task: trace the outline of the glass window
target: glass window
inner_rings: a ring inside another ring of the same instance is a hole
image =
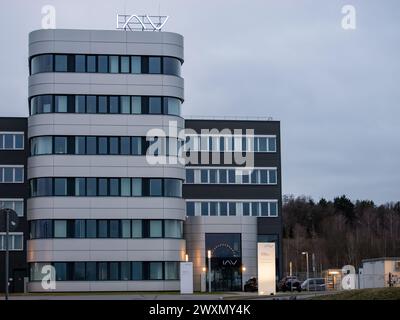
[[[130,147],[130,137],[121,137],[120,140],[120,146],[121,154],[124,155],[130,155],[131,152]]]
[[[259,152],[266,152],[267,150],[267,138],[263,137],[259,137],[258,140],[258,144]]]
[[[67,279],[67,263],[63,262],[55,262],[54,265],[56,273],[56,281],[66,281]]]
[[[113,281],[119,280],[119,263],[117,262],[110,262],[109,265],[109,276],[110,274],[109,280],[115,280]]]
[[[13,140],[13,135],[11,134],[7,134],[3,135],[4,137],[4,145],[5,149],[13,149],[14,145]]]
[[[186,202],[186,215],[189,216],[194,216],[195,214],[195,206],[194,202]]]
[[[110,113],[119,113],[119,97],[117,96],[111,96],[109,97],[110,109]]]
[[[164,179],[164,196],[169,197],[180,197],[182,196],[182,192],[181,187],[182,189],[181,182],[182,181],[175,179]]]
[[[162,179],[150,179],[150,196],[162,196]]]
[[[141,114],[142,112],[142,105],[141,100],[142,100],[140,96],[133,96],[132,98],[131,96],[132,108],[132,114]]]
[[[208,216],[209,214],[208,206],[208,202],[202,202],[201,205],[201,215],[204,216]]]
[[[109,57],[110,69],[110,73],[119,73],[119,57],[117,56],[111,56]]]
[[[31,155],[51,154],[52,154],[53,150],[52,145],[52,137],[36,137],[31,139]]]
[[[101,196],[108,196],[108,179],[104,178],[99,178],[98,181],[98,195]]]
[[[142,138],[140,137],[132,137],[132,154],[135,155],[142,155]]]
[[[67,111],[68,101],[68,97],[66,96],[55,96],[55,112],[60,113],[66,113]]]
[[[186,183],[194,183],[194,170],[192,169],[186,169]]]
[[[14,169],[14,181],[17,182],[23,182],[23,168],[20,168],[18,167]]]
[[[142,179],[140,178],[133,178],[132,181],[132,195],[135,196],[142,196]]]
[[[251,183],[253,184],[257,184],[258,182],[258,170],[253,169],[251,172]]]
[[[220,169],[219,172],[219,183],[226,184],[227,182],[227,170],[225,169]]]
[[[53,70],[53,56],[50,54],[44,54],[46,55],[41,55],[33,57],[31,60],[31,74],[35,74],[41,72],[52,72]]]
[[[149,262],[149,276],[150,280],[162,280],[163,276],[163,273],[162,262]]]
[[[129,220],[121,220],[121,226],[122,238],[131,238],[131,221]]]
[[[181,63],[178,59],[170,57],[164,57],[163,60],[163,72],[164,74],[180,76],[181,70]]]
[[[211,202],[210,203],[210,216],[217,216],[218,214],[218,202],[213,201]]]
[[[120,97],[121,109],[121,113],[125,114],[129,114],[131,113],[130,106],[130,97],[128,96],[122,96]]]
[[[125,262],[127,261],[120,263],[121,274],[120,279],[121,280],[125,281],[130,280],[130,262]]]
[[[139,56],[132,56],[131,59],[131,73],[138,74],[140,74],[142,72],[141,69],[141,57]]]
[[[268,151],[272,152],[276,152],[276,138],[269,138],[268,141]]]
[[[162,112],[162,110],[161,97],[149,97],[149,113],[152,114],[161,114]]]
[[[95,281],[97,278],[96,262],[87,262],[86,265],[86,275],[85,280],[88,281]]]
[[[210,181],[209,182],[213,184],[217,183],[217,170],[215,169],[210,169],[209,172],[210,177]]]
[[[89,238],[96,238],[97,236],[97,225],[96,220],[86,220],[86,237]]]
[[[112,196],[118,196],[120,195],[119,186],[119,178],[110,178],[109,185],[110,190],[109,191],[109,195]]]
[[[52,179],[50,178],[39,178],[35,181],[37,181],[37,196],[51,196],[52,194]]]
[[[143,278],[142,266],[142,262],[133,262],[131,263],[132,271],[132,280],[142,280]]]
[[[106,220],[98,220],[98,238],[108,238],[108,221]]]
[[[229,202],[229,216],[236,216],[236,203],[234,202]]]
[[[75,136],[75,154],[82,155],[86,154],[86,141],[85,137],[81,137],[77,136],[76,138]]]
[[[265,170],[260,170],[260,183],[262,184],[266,184],[268,183],[267,172],[269,171]]]
[[[143,234],[142,233],[142,220],[132,220],[132,238],[142,238]]]
[[[95,155],[97,152],[97,138],[95,137],[89,136],[91,137],[86,137],[86,154],[91,155]]]
[[[54,153],[57,154],[67,154],[67,137],[54,137]]]
[[[85,228],[85,220],[81,219],[78,219],[74,221],[74,237],[77,238],[84,238],[86,237]]]
[[[55,220],[54,223],[54,237],[57,238],[66,238],[67,234],[67,221],[65,220]]]
[[[148,58],[149,64],[149,73],[152,74],[160,74],[161,72],[161,58],[159,57],[150,57]]]
[[[95,113],[97,112],[96,103],[96,96],[87,96],[86,105],[87,109],[87,113]]]
[[[121,181],[121,196],[131,196],[131,182],[129,178],[122,178]]]
[[[150,220],[150,238],[161,238],[162,236],[162,220]]]
[[[86,111],[86,97],[83,95],[76,95],[75,98],[75,112],[78,113],[85,113]]]
[[[235,175],[235,170],[231,169],[227,170],[228,172],[228,183],[234,184],[236,180],[235,181],[236,176]]]
[[[179,99],[170,97],[168,97],[164,99],[164,102],[167,109],[167,114],[180,116],[180,112],[181,102]]]
[[[108,138],[106,137],[98,137],[98,154],[108,154]]]
[[[85,279],[85,272],[86,274],[85,267],[85,262],[74,262],[74,269],[73,279],[76,281],[84,281]]]
[[[102,55],[101,55],[97,57],[98,63],[98,65],[97,72],[102,73],[108,73],[108,56]]]
[[[87,55],[87,72],[91,73],[95,73],[97,69],[96,68],[97,63],[96,60],[97,57],[93,55],[89,55],[88,57]]]
[[[251,215],[254,216],[259,216],[259,202],[252,202],[251,205],[252,209],[250,210],[252,211]]]
[[[108,280],[108,266],[107,262],[98,262],[97,267],[98,265],[98,271],[97,276],[98,274],[98,280],[100,281],[104,281]]]
[[[107,96],[99,96],[98,99],[98,112],[101,113],[107,113],[108,111],[107,100]]]
[[[23,149],[24,141],[24,135],[22,134],[16,134],[14,135],[15,143],[15,149]]]
[[[201,183],[208,183],[208,170],[206,169],[202,169],[201,172]]]
[[[13,174],[14,171],[12,167],[6,167],[4,168],[3,169],[3,182],[8,183],[12,183],[14,181]],[[0,169],[1,171],[1,167]]]
[[[178,280],[179,278],[179,266],[178,262],[171,262],[167,261],[169,262],[165,262],[165,280]]]
[[[120,237],[119,226],[119,220],[110,220],[109,223],[109,229],[110,227],[109,236],[111,238],[118,238]]]
[[[249,216],[250,214],[250,203],[246,202],[244,202],[243,205],[243,216]]]
[[[54,195],[57,196],[67,196],[67,179],[65,178],[54,178]]]
[[[67,70],[68,64],[67,59],[67,55],[55,55],[55,71],[58,72],[66,72]]]
[[[52,96],[50,95],[40,95],[42,96],[38,96],[38,113],[51,113],[52,111]]]
[[[91,196],[97,196],[97,183],[96,178],[87,178],[86,181],[86,195],[90,197]]]
[[[227,202],[220,202],[219,205],[220,207],[219,208],[220,216],[227,216],[228,213],[227,204],[228,206]]]
[[[109,149],[110,153],[111,154],[115,155],[119,154],[119,138],[117,137],[111,137],[109,138],[110,150]]]
[[[277,171],[275,170],[270,170],[268,171],[269,175],[269,183],[272,184],[276,184],[277,182]]]
[[[165,226],[165,234],[164,236],[168,238],[182,238],[182,225],[181,221],[175,220],[164,220]]]
[[[121,69],[121,73],[129,73],[130,71],[130,63],[129,65],[130,58],[127,56],[122,56],[120,57]]]
[[[79,72],[82,73],[86,72],[86,59],[85,55],[75,55],[75,72]]]
[[[267,216],[269,215],[268,206],[268,202],[261,202],[261,216]]]
[[[269,205],[269,215],[275,217],[278,215],[278,206],[277,202],[270,202]]]

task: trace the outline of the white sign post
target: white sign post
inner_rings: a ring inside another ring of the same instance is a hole
[[[180,293],[183,294],[193,294],[193,263],[191,262],[181,262],[180,265]]]
[[[275,248],[275,243],[263,243],[258,243],[258,295],[270,295],[276,293],[276,271]]]

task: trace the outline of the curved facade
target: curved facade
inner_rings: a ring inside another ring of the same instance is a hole
[[[168,138],[177,138],[177,133],[184,128],[184,121],[176,110],[173,115],[163,111],[165,103],[151,97],[171,97],[184,101],[184,84],[181,76],[163,73],[164,57],[173,58],[183,63],[183,36],[166,32],[137,32],[82,30],[39,30],[31,33],[29,39],[30,65],[33,57],[40,55],[52,55],[54,66],[49,72],[32,73],[29,79],[29,98],[41,95],[54,95],[54,108],[44,101],[41,106],[43,112],[31,115],[28,124],[29,138],[51,136],[51,154],[31,155],[28,160],[28,181],[52,178],[51,196],[31,197],[27,203],[27,216],[29,221],[37,221],[34,228],[42,228],[39,232],[49,232],[50,238],[29,240],[27,256],[31,268],[30,291],[44,291],[36,276],[42,266],[49,263],[55,267],[57,284],[56,291],[104,291],[179,290],[179,262],[184,260],[186,246],[184,238],[168,238],[181,225],[170,221],[185,221],[185,205],[181,190],[179,196],[169,196],[166,180],[184,180],[185,174],[184,166],[178,161],[169,161],[159,164],[150,164],[144,154],[133,154],[134,140],[123,146],[121,137],[147,137],[151,129],[162,129]],[[131,97],[146,96],[140,107],[147,112],[135,112],[133,99],[127,100],[130,108],[124,108],[122,97]],[[76,95],[95,98],[84,98],[85,112],[78,111]],[[89,66],[95,60],[98,71],[103,69],[107,60],[107,72],[89,72]],[[110,151],[115,140],[117,153],[99,154],[100,147]],[[138,58],[146,72],[137,73],[133,70]],[[65,72],[59,71],[65,61],[69,65]],[[89,145],[90,137],[98,137],[94,145]],[[78,144],[79,137],[85,137],[84,143]],[[95,148],[95,152],[91,154],[86,149]],[[56,196],[60,190],[67,196]],[[77,190],[83,190],[85,196],[80,196]],[[77,148],[85,148],[84,155]],[[138,179],[142,179],[140,184],[133,183]],[[96,192],[92,194],[93,182]],[[101,99],[105,96],[117,98]],[[139,184],[141,192],[136,193]],[[123,154],[122,148],[128,148]],[[177,156],[169,155],[169,159]]]

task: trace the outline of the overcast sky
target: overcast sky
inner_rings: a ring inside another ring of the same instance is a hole
[[[378,203],[400,200],[400,87],[400,0],[380,0],[246,0],[157,0],[136,1],[122,0],[2,0],[0,14],[0,37],[1,45],[0,74],[1,116],[28,116],[27,81],[28,74],[27,49],[28,33],[41,27],[41,7],[46,4],[55,5],[57,28],[92,29],[114,29],[117,12],[131,14],[160,14],[171,16],[164,30],[182,33],[185,38],[185,62],[183,68],[186,100],[183,107],[185,115],[219,116],[223,115],[246,116],[270,116],[281,121],[283,194],[309,195],[317,199],[321,197],[332,198],[337,195],[346,194],[352,199],[370,199]],[[348,3],[356,8],[356,30],[344,30],[341,25],[342,16],[341,9]]]

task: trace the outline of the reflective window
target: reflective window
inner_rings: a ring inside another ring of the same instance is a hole
[[[67,179],[65,178],[54,178],[54,195],[57,196],[66,196],[67,194]]]
[[[132,262],[131,266],[132,270],[132,280],[143,280],[142,262]]]
[[[165,262],[165,280],[178,280],[179,278],[179,266],[178,262]]]
[[[141,114],[142,112],[142,104],[141,102],[142,100],[140,96],[132,96],[131,100],[132,104],[132,114]]]
[[[181,102],[179,99],[170,97],[168,97],[164,99],[165,106],[167,110],[167,114],[180,116],[180,110]]]
[[[86,281],[95,281],[97,278],[97,273],[96,262],[86,262]]]
[[[121,272],[120,276],[120,280],[125,281],[130,280],[130,263],[128,262],[121,262],[120,266]]]
[[[189,183],[194,183],[194,170],[192,169],[186,169],[186,181],[184,182]]]
[[[119,196],[120,192],[119,187],[119,181],[120,179],[115,178],[111,178],[109,182],[110,182],[109,189],[110,187],[109,194],[111,196]]]
[[[121,181],[121,196],[131,196],[131,182],[129,178],[122,178]]]
[[[121,222],[121,226],[122,238],[131,238],[131,220],[122,220]]]
[[[97,152],[97,138],[95,137],[87,137],[86,140],[86,154],[91,155],[95,155]]]
[[[86,106],[87,110],[87,113],[95,113],[97,112],[96,103],[96,96],[87,96]]]
[[[162,220],[150,220],[150,237],[153,238],[161,238],[162,236]]]
[[[85,265],[86,265],[85,262],[74,262],[74,270],[73,279],[77,281],[83,281],[86,279],[85,274],[86,274]]]
[[[67,138],[65,137],[54,137],[54,153],[57,154],[67,154]]]
[[[110,73],[119,73],[119,57],[117,56],[111,56],[109,57],[110,69]]]
[[[148,58],[149,66],[149,73],[152,74],[160,74],[161,72],[161,58],[159,57],[150,57]]]
[[[149,97],[149,113],[152,114],[161,114],[162,112],[162,110],[161,97]]]
[[[107,113],[108,111],[108,107],[107,96],[99,96],[98,99],[98,113]]]
[[[86,59],[85,55],[75,55],[75,72],[82,72],[80,73],[86,72]]]
[[[186,202],[186,215],[189,216],[194,216],[195,214],[195,206],[194,202]]]
[[[178,59],[169,57],[164,57],[163,60],[163,74],[173,75],[180,76],[181,70],[181,63]]]
[[[106,137],[98,137],[97,142],[98,140],[98,154],[108,154],[108,138]]]
[[[82,95],[79,95],[75,96],[75,112],[78,113],[85,113],[86,111],[86,97]]]
[[[128,96],[122,96],[120,97],[121,109],[121,113],[125,114],[129,114],[131,113],[130,106],[130,97]]]
[[[120,237],[119,232],[119,220],[110,220],[109,223],[109,237],[112,238],[118,238]]]
[[[132,137],[132,154],[135,155],[142,155],[142,138],[140,137]]]
[[[109,265],[109,280],[115,280],[113,281],[119,280],[119,263],[117,262],[110,262]]]
[[[52,137],[36,137],[31,139],[31,155],[53,154],[52,141]]]
[[[89,238],[96,238],[97,236],[97,224],[96,220],[87,220],[86,223],[86,237]]]
[[[164,179],[164,196],[169,197],[181,197],[182,195],[182,185],[180,180],[174,179]]]
[[[165,231],[165,235],[163,235],[167,238],[182,238],[182,236],[183,230],[181,221],[175,220],[166,220],[164,221]]]
[[[98,179],[98,196],[108,196],[108,180],[105,178],[102,178]]]
[[[65,220],[55,220],[54,223],[54,237],[57,238],[66,238],[67,236],[67,221]]]
[[[101,55],[97,57],[98,64],[97,65],[97,72],[102,73],[108,73],[108,56]]]
[[[142,196],[142,179],[138,178],[133,178],[132,181],[132,196]]]
[[[88,57],[87,55],[87,72],[93,73],[97,71],[96,64],[97,66],[97,57],[93,55],[89,55]]]
[[[53,70],[53,56],[49,54],[44,54],[46,55],[41,55],[33,57],[31,60],[31,74],[35,74],[41,72],[52,72]]]
[[[117,96],[111,96],[109,97],[110,105],[110,113],[119,113],[119,97]]]
[[[74,225],[74,237],[77,238],[85,238],[86,236],[85,228],[86,230],[85,222],[87,221],[80,219],[82,220],[75,220]]]
[[[98,237],[101,238],[107,238],[108,236],[108,221],[106,220],[99,220],[98,223]]]
[[[123,155],[130,155],[131,153],[131,148],[130,150],[131,144],[130,137],[121,137],[120,142],[120,153]]]
[[[62,263],[58,262],[57,261],[54,265],[56,273],[56,281],[63,281],[67,280],[67,263],[63,262]]]
[[[150,196],[161,196],[162,194],[162,179],[150,179]]]
[[[141,63],[141,57],[139,56],[132,56],[131,59],[131,73],[138,74],[140,74],[142,72]]]
[[[86,154],[86,141],[85,137],[75,137],[75,154],[82,154],[82,155]]]
[[[97,273],[97,280],[101,281],[105,281],[108,280],[108,266],[107,262],[98,262],[97,265],[98,272]]]
[[[129,62],[130,60],[128,56],[121,56],[120,60],[121,64],[121,73],[129,73],[130,71],[130,66]]]
[[[97,182],[96,178],[87,178],[86,181],[86,195],[89,196],[97,196]]]
[[[119,154],[119,138],[117,137],[110,137],[109,140],[110,147],[109,149],[109,153],[112,154],[116,155]]]
[[[68,68],[68,64],[67,55],[55,55],[55,71],[58,72],[64,72],[68,71],[67,68]]]
[[[143,237],[142,228],[142,220],[132,220],[132,238],[141,238]]]
[[[152,280],[162,280],[163,278],[163,273],[162,262],[150,262],[149,265],[149,279]]]

